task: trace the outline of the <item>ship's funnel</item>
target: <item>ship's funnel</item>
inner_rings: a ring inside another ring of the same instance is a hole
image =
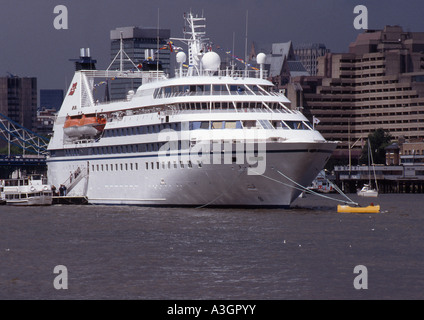
[[[75,62],[75,69],[76,71],[83,70],[96,70],[96,66],[94,65],[98,62],[97,61],[92,59],[91,57],[90,50],[89,48],[80,48],[80,58],[78,59],[71,59],[69,60]]]

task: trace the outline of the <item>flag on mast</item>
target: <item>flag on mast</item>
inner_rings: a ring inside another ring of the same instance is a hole
[[[314,116],[313,117],[313,127],[315,127],[315,125],[320,123],[320,120]]]

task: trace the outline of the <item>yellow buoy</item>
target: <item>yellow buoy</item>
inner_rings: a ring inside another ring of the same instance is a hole
[[[380,205],[373,205],[372,203],[372,205],[365,207],[354,207],[347,205],[338,205],[337,208],[337,212],[342,213],[379,213],[380,211]]]

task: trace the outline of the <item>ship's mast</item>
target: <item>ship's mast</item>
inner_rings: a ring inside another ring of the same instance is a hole
[[[201,58],[205,52],[204,44],[207,39],[202,37],[206,34],[205,30],[206,26],[205,22],[207,18],[195,16],[195,18],[191,12],[183,15],[188,24],[188,31],[184,30],[185,37],[183,39],[179,38],[172,38],[172,40],[178,40],[183,42],[187,44],[188,48],[189,66],[188,75],[195,75],[201,73]]]
[[[123,67],[124,69],[124,61],[129,61],[134,67],[137,72],[140,70],[138,68],[132,60],[127,54],[124,50],[124,48],[123,35],[121,31],[120,38],[120,49],[119,51],[110,64],[106,70],[106,71],[110,71],[109,70],[118,57],[119,55],[119,69],[120,73],[123,73],[124,72]],[[124,54],[125,56],[128,59],[124,59]]]

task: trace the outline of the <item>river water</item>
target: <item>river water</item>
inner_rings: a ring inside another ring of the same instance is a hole
[[[145,300],[240,299],[276,300],[309,299],[424,299],[424,196],[420,194],[383,194],[377,199],[360,199],[361,204],[378,203],[382,208],[379,214],[336,213],[337,202],[309,195],[305,198],[296,200],[291,209],[263,209],[153,208],[122,206],[60,205],[24,208],[0,206],[0,299],[141,299]],[[362,289],[355,288],[354,282],[361,276]],[[56,288],[60,277],[60,284],[67,283],[67,289]],[[354,273],[355,266],[364,266],[363,271]],[[353,200],[358,201],[357,195],[349,195]],[[54,270],[56,266],[63,266],[61,271]]]

